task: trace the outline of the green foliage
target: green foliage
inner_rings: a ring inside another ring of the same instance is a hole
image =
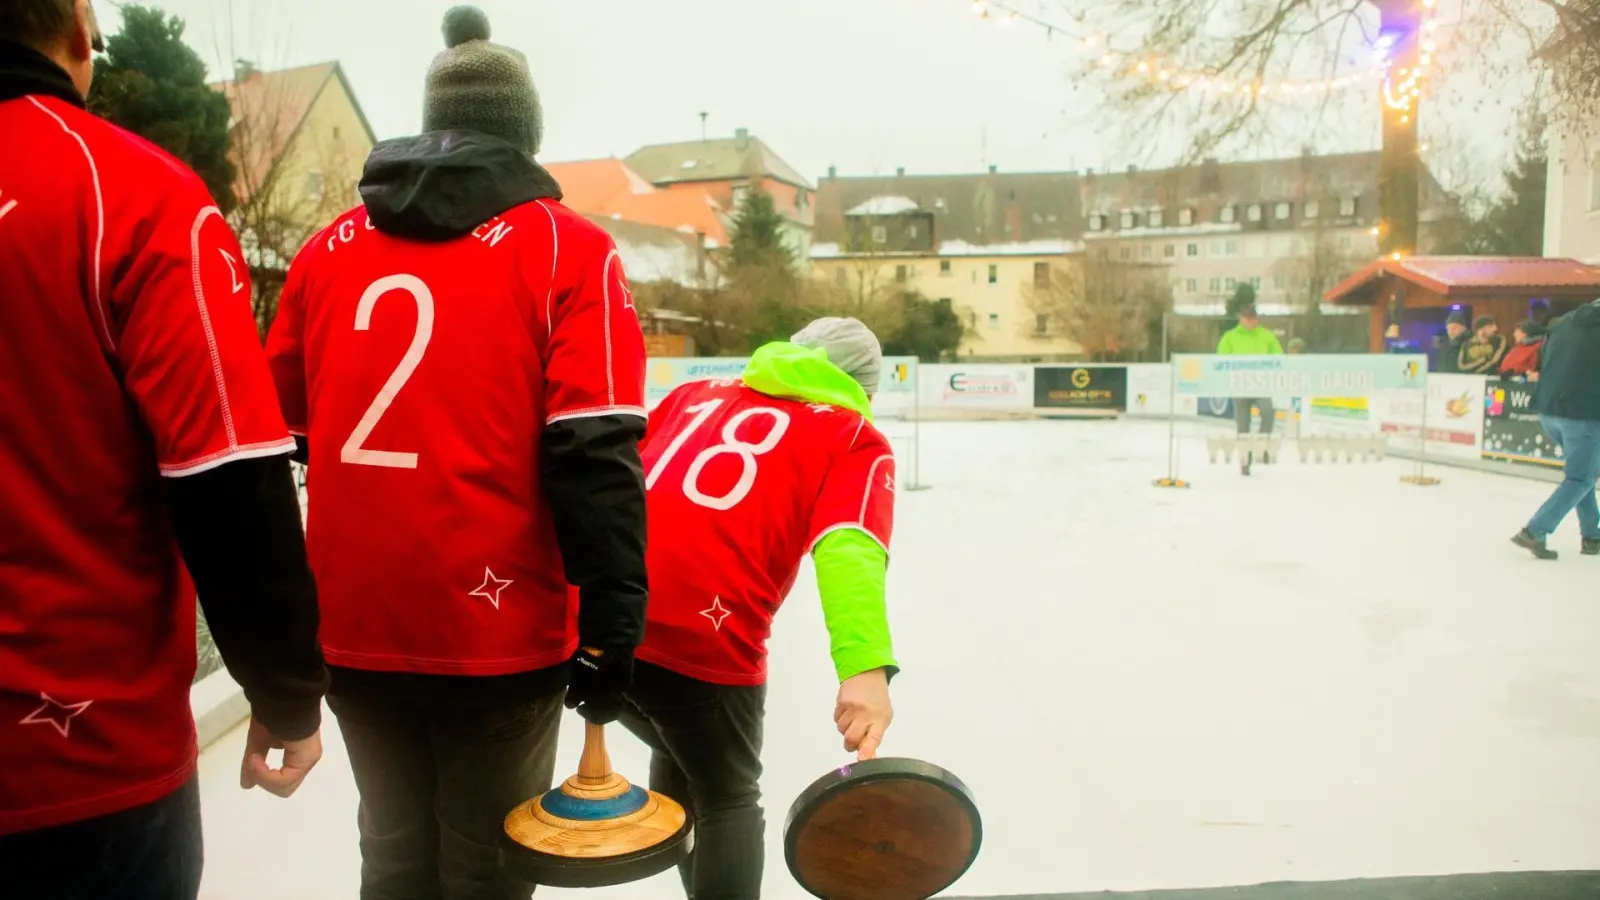
[[[121,8],[124,29],[106,40],[106,54],[96,60],[93,87],[88,101],[90,110],[152,142],[196,170],[224,214],[234,207],[232,186],[235,170],[229,158],[229,120],[232,112],[226,96],[207,87],[205,67],[197,54],[183,42],[184,22],[153,8],[130,4]]]
[[[786,268],[792,267],[793,253],[784,241],[785,218],[777,210],[771,195],[757,189],[748,196],[734,218],[728,257],[730,276],[736,278],[740,269],[769,269],[780,265]]]
[[[1536,108],[1520,116],[1520,134],[1512,162],[1502,173],[1503,189],[1495,200],[1480,211],[1467,207],[1458,208],[1453,216],[1442,222],[1435,252],[1451,255],[1542,256],[1548,165],[1545,137],[1547,118]]]
[[[949,299],[931,300],[917,292],[907,292],[898,297],[898,323],[889,331],[879,334],[884,354],[898,356],[914,356],[923,362],[936,363],[955,356],[965,330],[959,315],[954,309]]]
[[[1226,313],[1229,317],[1237,316],[1242,307],[1255,305],[1257,298],[1257,293],[1253,283],[1246,281],[1239,281],[1233,294],[1228,300],[1225,307]]]

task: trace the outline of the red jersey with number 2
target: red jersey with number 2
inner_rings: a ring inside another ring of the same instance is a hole
[[[792,586],[804,557],[825,535],[844,528],[862,531],[888,549],[892,529],[895,480],[894,456],[887,440],[860,413],[833,406],[772,397],[730,380],[694,382],[676,389],[652,412],[642,454],[648,492],[648,564],[650,588],[646,633],[637,658],[696,679],[727,685],[754,685],[766,682],[766,647],[772,620]]]

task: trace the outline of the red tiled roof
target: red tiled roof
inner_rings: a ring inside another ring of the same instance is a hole
[[[663,191],[650,184],[618,158],[544,164],[563,190],[563,204],[577,212],[668,228],[684,233],[703,233],[717,246],[726,246],[728,239],[722,208],[703,187],[685,186]]]
[[[1564,295],[1600,294],[1600,268],[1565,258],[1511,257],[1417,257],[1377,260],[1325,293],[1324,301],[1339,303],[1368,303],[1365,288],[1383,276],[1398,277],[1444,296],[1519,291],[1535,292],[1549,291]]]

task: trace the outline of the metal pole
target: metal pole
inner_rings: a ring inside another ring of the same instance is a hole
[[[1177,479],[1177,467],[1176,436],[1175,432],[1176,420],[1177,386],[1178,382],[1176,365],[1169,360],[1169,367],[1171,371],[1171,385],[1169,391],[1169,479],[1176,483]]]
[[[921,420],[920,405],[920,359],[912,367],[913,411],[913,489],[920,489],[920,424]]]

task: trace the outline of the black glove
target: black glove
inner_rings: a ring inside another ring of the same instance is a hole
[[[585,720],[598,724],[607,724],[616,720],[620,714],[626,701],[623,696],[631,686],[634,658],[631,648],[600,650],[582,648],[574,656],[571,663],[568,687],[564,702],[567,709],[575,709]]]

